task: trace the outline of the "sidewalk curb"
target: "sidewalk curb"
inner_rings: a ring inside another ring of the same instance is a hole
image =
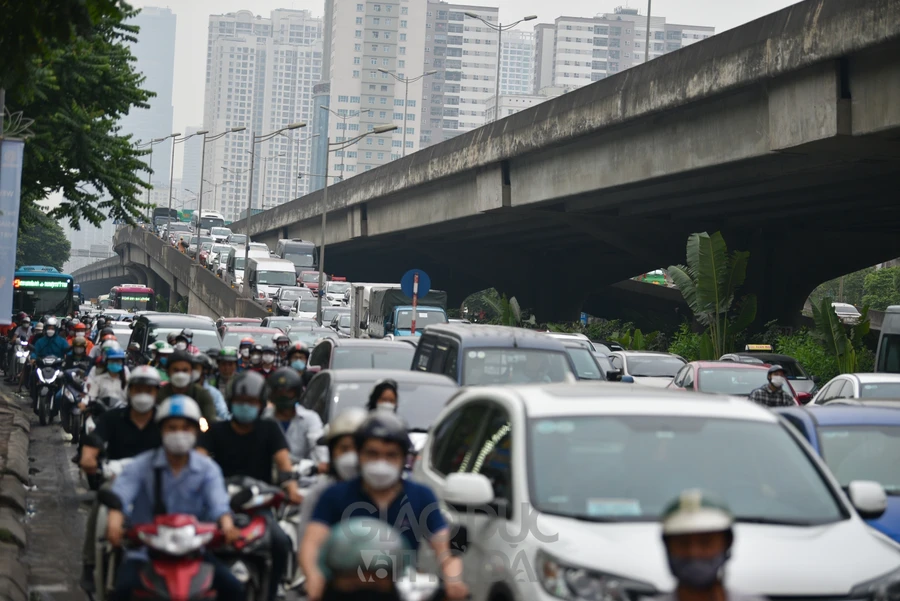
[[[5,391],[0,391],[0,454],[0,498],[0,598],[12,601],[28,601],[28,568],[20,559],[27,543],[27,537],[24,525],[26,506],[26,494],[25,487],[29,481],[29,435],[31,426],[29,417],[16,397]]]

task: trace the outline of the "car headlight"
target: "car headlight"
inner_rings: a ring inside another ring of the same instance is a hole
[[[571,565],[561,561],[543,551],[538,551],[535,561],[537,577],[545,591],[555,597],[567,600],[602,601],[630,601],[639,597],[657,595],[657,590],[651,584]]]
[[[852,589],[849,595],[849,599],[869,599],[875,601],[900,601],[900,568],[870,581],[859,584]]]

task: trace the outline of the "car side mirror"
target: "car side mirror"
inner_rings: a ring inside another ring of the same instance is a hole
[[[811,376],[811,380],[812,380],[814,384],[819,384],[821,381],[821,377],[816,375],[812,375],[814,376]]]
[[[886,510],[887,506],[887,495],[882,485],[878,482],[872,481],[857,480],[850,483],[847,489],[850,500],[863,519],[876,519],[882,516]]]
[[[623,375],[620,381],[623,383],[627,383],[632,384],[635,382],[633,377],[629,375]]]
[[[616,369],[614,368],[607,372],[606,377],[607,380],[613,382],[618,382],[622,380],[623,375],[621,369]]]
[[[493,486],[487,477],[482,474],[470,473],[452,473],[447,476],[444,486],[444,498],[449,504],[466,507],[478,507],[487,505],[494,501]]]

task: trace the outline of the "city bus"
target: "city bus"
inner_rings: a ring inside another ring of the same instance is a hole
[[[177,222],[180,220],[178,211],[176,209],[160,208],[156,208],[153,212],[153,225],[156,231],[158,232],[166,225],[171,222]]]
[[[213,211],[203,211],[201,215],[195,210],[191,216],[191,226],[192,230],[196,231],[199,222],[200,231],[201,235],[204,231],[208,233],[213,227],[225,227],[226,223],[224,217],[221,213]]]
[[[13,286],[14,291],[13,302],[13,314],[24,312],[36,320],[45,315],[61,317],[69,315],[74,311],[73,276],[59,272],[56,268],[47,266],[23,266],[15,271]]]
[[[148,310],[155,310],[155,296],[153,288],[132,284],[124,284],[112,288],[109,295],[110,303],[110,308],[119,309],[134,312]]]

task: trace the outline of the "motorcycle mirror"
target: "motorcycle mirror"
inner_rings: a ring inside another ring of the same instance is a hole
[[[230,498],[230,508],[234,513],[238,513],[242,511],[244,505],[250,501],[254,497],[253,491],[249,488],[244,488],[239,492]]]

